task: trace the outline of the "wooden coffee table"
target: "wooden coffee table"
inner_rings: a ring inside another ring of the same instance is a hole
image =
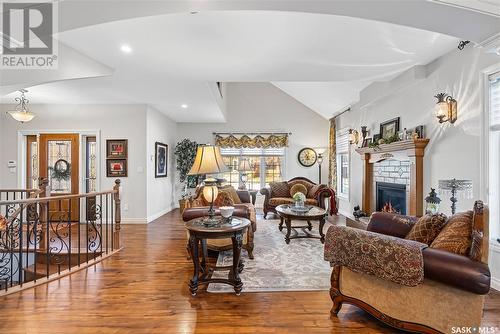
[[[240,259],[241,250],[243,241],[243,235],[245,231],[251,224],[248,219],[232,217],[231,223],[224,223],[216,227],[207,227],[203,225],[203,218],[196,218],[185,223],[185,226],[189,232],[189,246],[194,268],[193,278],[189,281],[189,286],[192,296],[196,296],[199,284],[222,283],[232,285],[237,295],[241,293],[243,285],[239,275],[242,271],[244,266]],[[206,239],[223,239],[225,238],[231,238],[233,247],[233,262],[231,266],[224,266],[220,267],[214,266],[209,266],[207,262],[207,248]],[[227,279],[212,279],[211,276],[215,270],[229,270],[229,274]],[[199,246],[200,242],[202,246],[202,255],[200,263],[199,250]]]
[[[279,230],[282,231],[284,222],[288,230],[285,237],[285,241],[288,245],[291,239],[300,238],[315,238],[319,239],[324,244],[325,235],[323,232],[323,228],[326,220],[327,212],[326,210],[316,206],[307,206],[311,209],[306,212],[297,212],[293,210],[293,205],[285,204],[276,207],[277,214],[280,218]],[[319,236],[311,234],[312,226],[311,222],[316,220],[319,221]],[[296,225],[292,226],[292,220],[307,221],[307,225]],[[305,233],[300,234],[295,230],[299,227]],[[294,235],[291,234],[293,228]]]

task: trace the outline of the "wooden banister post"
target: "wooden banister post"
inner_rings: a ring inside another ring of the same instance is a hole
[[[113,189],[115,191],[114,196],[115,208],[114,224],[115,222],[115,231],[113,232],[115,237],[114,244],[116,248],[120,248],[120,241],[121,219],[121,209],[120,188],[121,179],[116,179],[115,182]]]
[[[42,177],[40,177],[39,180],[38,184],[40,192],[38,197],[47,197],[47,192],[48,182],[49,184],[48,178]]]

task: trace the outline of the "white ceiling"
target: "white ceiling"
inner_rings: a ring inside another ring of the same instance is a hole
[[[30,97],[33,103],[148,103],[180,122],[200,121],[207,122],[221,122],[224,117],[208,86],[208,82],[253,81],[272,82],[278,87],[327,118],[345,106],[355,101],[361,89],[372,82],[392,76],[418,64],[425,64],[456,47],[459,39],[437,33],[381,22],[342,16],[288,12],[262,11],[208,11],[194,14],[185,13],[143,17],[94,25],[59,33],[57,37],[62,43],[103,65],[113,69],[113,74],[104,77],[58,81],[30,87]],[[124,43],[131,46],[133,52],[125,55],[119,48]],[[181,108],[180,104],[188,104],[188,109]]]

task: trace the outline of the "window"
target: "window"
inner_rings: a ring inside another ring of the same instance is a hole
[[[342,129],[337,131],[336,138],[337,165],[337,192],[338,196],[343,197],[349,197],[349,142],[348,129]]]
[[[225,179],[229,185],[238,188],[240,184],[240,173],[238,170],[239,161],[243,158],[248,159],[252,170],[247,172],[248,180],[246,184],[247,189],[252,190],[259,190],[270,183],[283,180],[284,174],[285,148],[221,148],[221,152],[224,161],[229,170],[228,172],[222,174],[221,177]]]
[[[500,219],[500,134],[500,71],[489,76],[489,131],[489,188],[489,199],[488,199],[490,207],[490,222],[497,222],[490,225],[490,235],[494,238],[498,238],[500,235],[500,227],[498,223]]]

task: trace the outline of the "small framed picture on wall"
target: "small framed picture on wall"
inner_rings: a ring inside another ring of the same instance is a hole
[[[106,140],[106,157],[109,159],[127,159],[127,152],[128,148],[127,141],[126,139],[115,140],[117,139],[112,139],[110,140]]]
[[[125,159],[107,159],[106,162],[106,171],[107,177],[127,177],[127,160]]]
[[[167,177],[168,163],[168,145],[156,141],[155,146],[155,176],[156,178]]]

